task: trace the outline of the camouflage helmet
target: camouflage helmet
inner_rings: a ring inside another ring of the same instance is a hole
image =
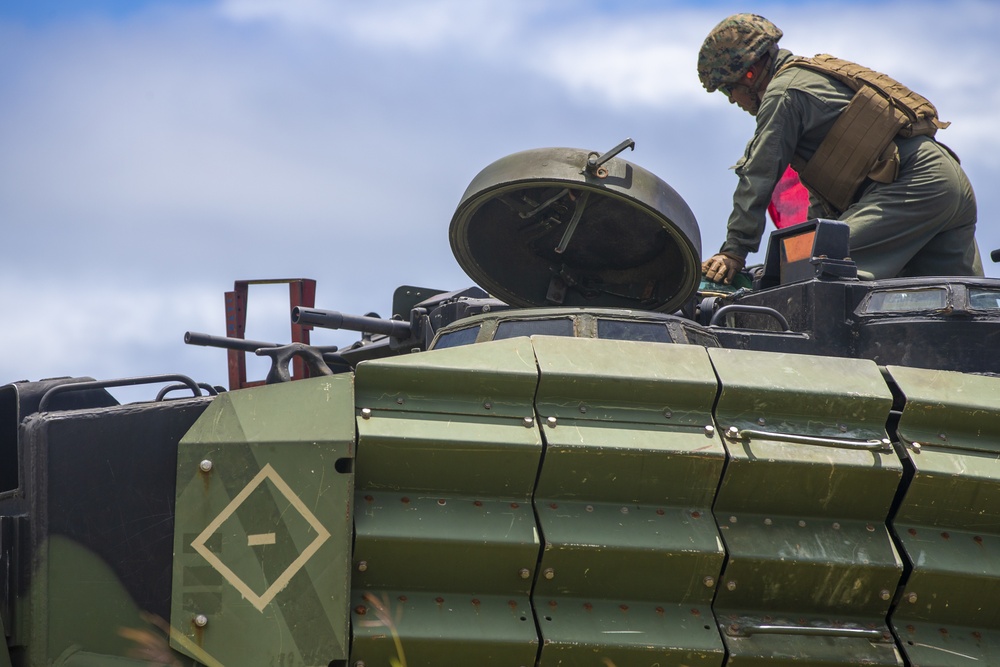
[[[700,50],[698,58],[698,72],[700,80],[708,92],[714,92],[721,84],[732,83],[740,79],[753,65],[762,56],[779,41],[783,33],[775,25],[765,18],[756,14],[742,13],[730,16],[715,26],[706,38]]]

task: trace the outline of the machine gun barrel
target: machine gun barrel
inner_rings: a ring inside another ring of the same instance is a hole
[[[330,329],[343,329],[372,334],[382,334],[398,339],[408,338],[411,334],[411,323],[399,320],[389,320],[373,317],[349,315],[339,312],[312,308],[296,307],[292,309],[291,319],[294,324],[317,326]]]
[[[188,344],[244,351],[254,353],[258,350],[268,348],[275,348],[288,347],[290,343],[276,343],[212,335],[208,334],[188,331],[184,335],[184,342]],[[331,354],[337,352],[339,348],[335,345],[322,346],[310,345],[321,354]]]
[[[184,334],[184,340],[185,344],[222,348],[234,350],[239,350],[247,352],[254,352],[259,349],[266,348],[280,347],[279,343],[257,341],[213,335],[189,331]]]

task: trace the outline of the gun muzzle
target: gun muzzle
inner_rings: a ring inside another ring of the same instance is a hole
[[[348,315],[340,312],[312,308],[294,307],[290,316],[294,324],[314,326],[331,329],[343,329],[365,333],[386,335],[398,339],[408,338],[411,334],[410,323],[399,320],[389,320],[365,316]]]

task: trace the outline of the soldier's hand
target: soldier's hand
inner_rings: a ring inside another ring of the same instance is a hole
[[[740,270],[745,266],[745,259],[726,253],[719,253],[702,262],[702,272],[709,280],[718,283],[730,284]]]

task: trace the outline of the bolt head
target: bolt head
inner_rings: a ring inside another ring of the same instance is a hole
[[[530,417],[527,417],[523,418],[523,425],[528,428],[530,428],[534,426],[534,418]]]
[[[530,571],[526,568],[521,568],[523,569],[520,569],[518,575],[519,573],[520,578],[524,579],[528,579],[530,576]]]
[[[737,586],[737,582],[735,580],[731,580],[727,582],[726,586],[727,590],[732,591],[736,590]]]
[[[365,561],[360,561],[357,566],[357,570],[360,572],[365,572],[368,568],[367,562]]]
[[[912,604],[917,602],[917,595],[918,594],[910,592],[906,597],[907,602]]]
[[[706,425],[704,430],[707,437],[713,437],[715,433],[715,429],[713,425]]]
[[[208,623],[208,619],[206,615],[202,614],[197,614],[193,620],[194,624],[198,627],[205,627]]]
[[[362,418],[367,420],[371,418],[372,414],[372,410],[369,408],[362,408],[361,413]]]
[[[200,471],[206,473],[210,472],[213,468],[213,461],[206,459],[199,462],[199,467]]]
[[[715,582],[714,578],[710,576],[706,576],[703,580],[704,585],[709,588],[714,587],[715,583]]]
[[[543,575],[547,580],[551,580],[553,579],[555,575],[554,570],[553,568],[548,568],[544,570]]]
[[[554,416],[550,416],[546,418],[546,422],[548,426],[553,428],[556,427],[557,423],[557,418]]]
[[[888,589],[884,589],[880,591],[880,598],[885,601],[889,600],[891,596],[890,591],[886,590]]]

